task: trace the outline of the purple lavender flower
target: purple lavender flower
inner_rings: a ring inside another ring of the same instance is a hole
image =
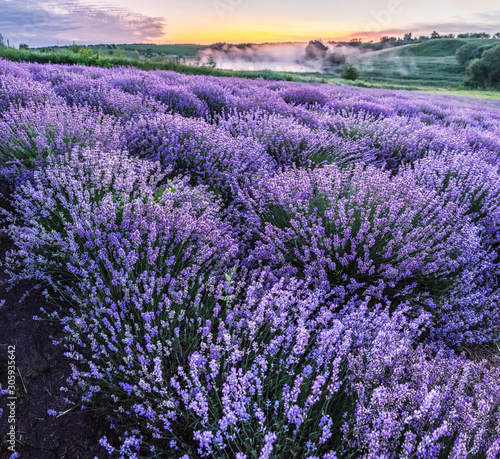
[[[174,72],[6,62],[0,58],[0,156],[3,183],[10,187],[13,212],[4,212],[15,247],[4,262],[12,284],[26,278],[44,284],[44,295],[59,306],[50,319],[60,321],[63,337],[57,340],[73,363],[65,392],[77,385],[81,408],[100,404],[113,428],[113,441],[104,436],[99,443],[118,457],[184,457],[249,458],[282,456],[329,459],[340,457],[497,457],[500,450],[500,402],[498,356],[485,363],[456,353],[472,345],[490,346],[498,339],[500,314],[499,201],[500,102],[460,97],[327,85],[181,75]]]

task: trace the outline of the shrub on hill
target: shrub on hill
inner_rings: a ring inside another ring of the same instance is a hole
[[[359,77],[359,72],[356,68],[356,67],[351,64],[348,64],[344,69],[341,75],[342,78],[348,80],[354,81],[358,79]]]
[[[498,45],[489,49],[483,53],[481,58],[475,59],[470,62],[466,70],[467,76],[466,84],[470,86],[495,87],[500,86],[500,45]]]
[[[465,69],[470,62],[475,59],[480,59],[485,52],[499,45],[496,44],[483,45],[476,43],[467,43],[467,44],[459,48],[456,52],[455,56],[458,63],[461,67]]]

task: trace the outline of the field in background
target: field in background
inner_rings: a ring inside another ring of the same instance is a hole
[[[121,56],[126,57],[131,59],[136,58],[154,59],[157,58],[170,58],[175,56],[181,58],[192,58],[201,50],[207,47],[203,45],[189,44],[166,44],[162,45],[146,44],[124,44],[120,45],[95,45],[90,47],[93,51],[105,57]]]
[[[170,70],[185,74],[196,74],[216,76],[230,76],[255,79],[309,82],[390,89],[401,89],[437,93],[446,93],[479,98],[500,99],[500,91],[492,89],[484,90],[474,90],[463,87],[465,72],[457,63],[455,57],[456,50],[468,42],[479,42],[484,45],[498,42],[498,40],[460,39],[435,39],[426,42],[349,56],[348,62],[353,64],[360,70],[360,78],[352,83],[340,78],[340,66],[338,74],[313,72],[305,73],[279,72],[267,70],[255,71],[236,71],[186,64],[185,59],[190,60],[201,50],[207,47],[201,45],[185,44],[177,45],[173,44],[161,45],[146,44],[118,45],[96,45],[85,48],[93,52],[80,55],[71,51],[70,47],[57,47],[34,50],[18,50],[6,47],[0,47],[0,57],[15,61],[25,61],[45,63],[96,65],[103,67],[132,66],[147,70],[157,69]]]

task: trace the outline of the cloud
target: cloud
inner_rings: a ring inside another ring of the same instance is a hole
[[[165,35],[165,22],[163,18],[146,16],[123,7],[101,2],[88,3],[81,0],[48,1],[38,0],[0,0],[0,33],[13,44],[26,43],[32,46],[42,46],[58,44],[65,45],[74,41],[82,43],[114,43],[147,42],[157,40]]]
[[[449,3],[452,8],[460,8],[469,11],[473,10],[476,11],[484,11],[493,10],[498,7],[498,0],[475,0],[472,2],[469,0],[449,0]]]
[[[392,36],[401,36],[408,32],[412,32],[414,36],[423,35],[428,35],[435,30],[442,34],[473,32],[487,32],[493,34],[500,31],[500,27],[497,20],[500,16],[500,10],[497,9],[479,13],[470,14],[466,17],[456,15],[448,20],[437,22],[431,21],[411,24],[405,27],[389,28],[380,28],[380,30],[360,31],[354,33],[350,36],[356,37],[371,38],[377,41],[379,37],[387,35]]]

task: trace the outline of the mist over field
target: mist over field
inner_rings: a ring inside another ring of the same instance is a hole
[[[318,72],[322,70],[322,63],[318,60],[312,60],[306,61],[305,48],[308,43],[291,43],[289,44],[274,44],[252,45],[240,48],[236,46],[225,45],[220,49],[216,49],[208,48],[199,52],[198,55],[192,62],[206,62],[210,56],[216,61],[217,67],[222,69],[243,70],[262,70],[267,69],[275,71],[301,72],[312,71]]]
[[[207,62],[210,57],[216,62],[218,68],[236,70],[262,70],[266,69],[274,71],[297,72],[324,72],[326,63],[333,63],[337,64],[345,62],[346,58],[360,54],[360,50],[327,42],[323,46],[328,49],[319,48],[319,42],[312,41],[308,42],[236,45],[224,44],[210,46],[198,53],[196,57],[187,62],[200,63]]]

